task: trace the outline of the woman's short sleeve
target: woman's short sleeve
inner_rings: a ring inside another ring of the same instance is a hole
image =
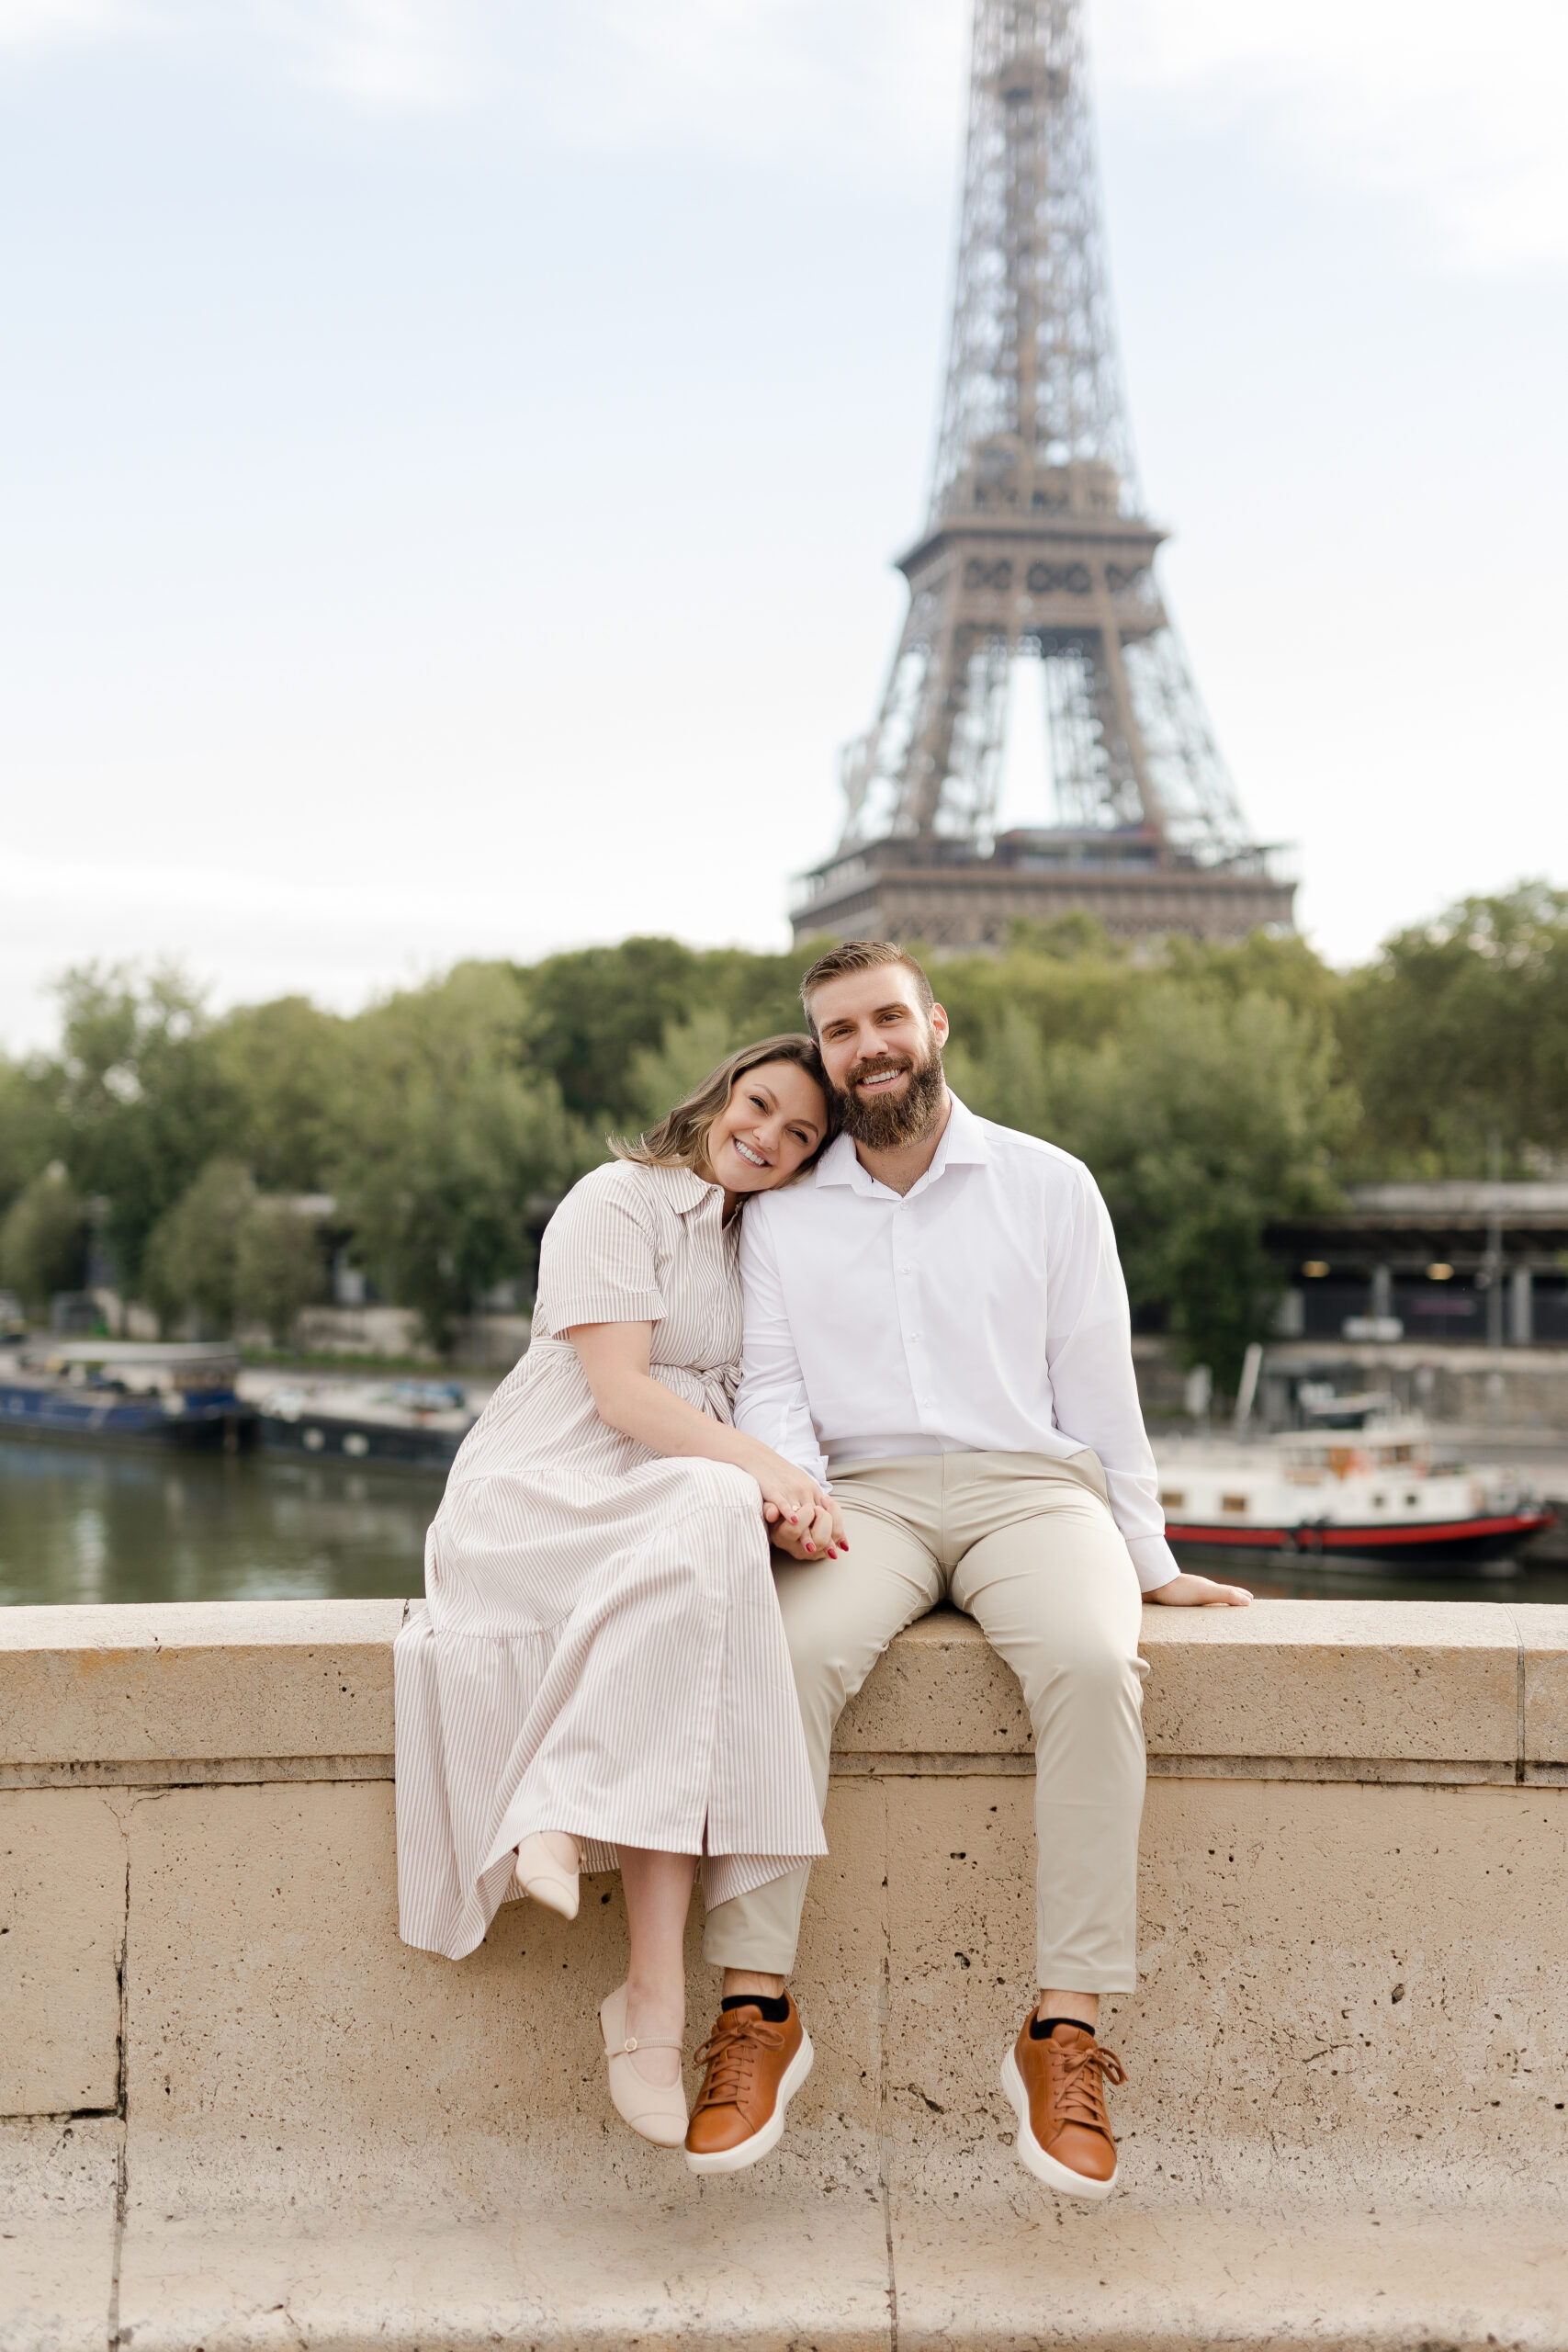
[[[649,1191],[637,1182],[631,1164],[620,1163],[593,1171],[572,1189],[550,1220],[541,1244],[537,1307],[552,1334],[559,1336],[581,1323],[658,1322],[666,1312],[657,1271],[658,1206]]]

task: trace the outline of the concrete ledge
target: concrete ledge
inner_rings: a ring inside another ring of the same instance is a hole
[[[1514,1779],[1568,1763],[1568,1607],[1269,1600],[1242,1612],[1145,1611],[1142,1647],[1151,1665],[1144,1712],[1152,1768],[1293,1778],[1322,1764],[1328,1778]],[[357,1779],[389,1773],[392,1741],[391,1645],[408,1604],[372,1600],[20,1608],[0,1612],[0,1785],[182,1785],[263,1778]],[[840,1722],[836,1749],[844,1771],[890,1770],[885,1759],[919,1755],[932,1772],[1030,1756],[1030,1732],[1017,1683],[968,1618],[944,1608],[904,1634]]]
[[[1568,2337],[1568,1978],[1561,1964],[1568,1831],[1568,1610],[1265,1602],[1241,1616],[1145,1612],[1152,1777],[1142,1847],[1140,1992],[1113,2005],[1108,2031],[1130,2070],[1117,2104],[1124,2186],[1098,2211],[1065,2208],[1020,2171],[995,2069],[1028,1998],[1033,1909],[1029,1740],[1015,1683],[964,1619],[940,1612],[897,1641],[844,1720],[796,1984],[819,2053],[777,2157],[732,2181],[699,2182],[620,2130],[604,2100],[592,2006],[625,1971],[619,1882],[595,1881],[572,1928],[526,1904],[502,1908],[482,1950],[455,1967],[397,1941],[392,1872],[390,1602],[0,1611],[0,2352],[454,2352],[467,2346],[1091,2346],[1104,2352],[1186,2352],[1200,2346],[1562,2350]],[[712,2004],[692,1928],[693,2023]]]

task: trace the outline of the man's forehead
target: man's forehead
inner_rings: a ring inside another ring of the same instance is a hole
[[[895,968],[882,967],[862,973],[841,975],[827,980],[812,992],[810,1004],[820,1027],[853,1014],[874,1016],[882,1012],[902,1011],[918,1014],[920,1009],[913,977]]]

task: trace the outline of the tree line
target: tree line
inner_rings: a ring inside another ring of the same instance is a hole
[[[279,1341],[325,1282],[318,1195],[380,1296],[417,1309],[434,1345],[483,1296],[509,1281],[529,1293],[539,1230],[558,1193],[607,1154],[606,1135],[645,1125],[738,1041],[804,1024],[795,989],[811,951],[696,950],[649,936],[519,964],[476,961],[344,1017],[293,997],[215,1015],[179,971],[89,967],[63,977],[58,1051],[0,1064],[0,1281],[36,1312],[83,1280],[89,1242],[123,1295],[150,1305],[168,1328],[265,1323]],[[1337,972],[1300,939],[1257,935],[1240,945],[1118,944],[1085,916],[1017,929],[1006,954],[943,958],[935,974],[953,1027],[947,1066],[956,1091],[980,1114],[1053,1140],[1087,1159],[1112,1208],[1136,1312],[1224,1379],[1267,1321],[1280,1279],[1263,1242],[1269,1221],[1332,1207],[1346,1182],[1380,1177],[1542,1173],[1568,1157],[1568,893],[1529,882],[1500,897],[1472,899],[1389,939],[1368,965]]]

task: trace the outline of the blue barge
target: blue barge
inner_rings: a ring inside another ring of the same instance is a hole
[[[42,1439],[115,1446],[237,1453],[254,1442],[256,1413],[235,1391],[240,1360],[228,1345],[51,1339],[45,1336],[0,1360],[0,1438]]]

